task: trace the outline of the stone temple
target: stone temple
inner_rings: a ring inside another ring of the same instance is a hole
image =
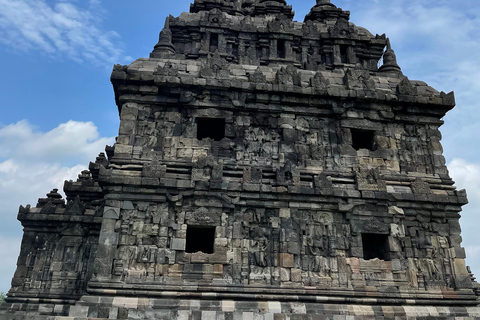
[[[437,319],[473,319],[480,316],[477,284],[465,263],[465,250],[461,247],[460,210],[467,201],[465,190],[457,190],[448,174],[440,143],[442,118],[455,105],[453,93],[439,92],[421,81],[412,81],[403,75],[386,35],[374,35],[349,21],[349,13],[326,0],[318,0],[302,23],[294,21],[292,7],[283,0],[195,0],[188,13],[168,17],[150,58],[140,58],[128,66],[115,65],[111,77],[121,121],[115,146],[106,148],[75,181],[64,182],[65,199],[54,189],[34,207],[20,207],[18,217],[25,230],[15,275],[7,299],[0,312],[1,320],[171,319],[194,320]]]

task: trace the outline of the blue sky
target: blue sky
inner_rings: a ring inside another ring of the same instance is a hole
[[[190,0],[165,1],[161,0],[123,1],[81,0],[0,0],[0,119],[0,258],[0,291],[7,291],[14,271],[22,233],[20,223],[15,220],[19,205],[36,204],[37,198],[42,197],[54,187],[62,189],[64,179],[74,179],[107,144],[113,144],[118,128],[119,121],[109,77],[114,64],[128,64],[140,57],[147,57],[157,42],[158,35],[168,14],[175,16],[189,10]],[[478,130],[480,126],[480,75],[480,2],[476,0],[453,1],[415,0],[331,0],[338,6],[351,11],[351,22],[367,28],[374,34],[387,34],[397,55],[398,62],[406,76],[413,80],[422,80],[439,90],[447,92],[454,90],[458,106],[445,117],[446,124],[442,127],[444,152],[452,175],[458,187],[467,189],[470,202],[464,209],[462,221],[464,245],[467,250],[467,263],[480,276],[480,246],[477,234],[480,224],[476,210],[480,205],[480,142]],[[288,0],[296,12],[295,20],[301,21],[315,3],[314,0]]]

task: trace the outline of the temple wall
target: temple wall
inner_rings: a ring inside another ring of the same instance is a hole
[[[448,204],[431,204],[394,206],[387,200],[363,201],[355,205],[342,205],[332,198],[305,195],[296,197],[242,195],[238,204],[231,204],[227,192],[223,199],[217,193],[205,191],[202,196],[183,196],[181,200],[162,202],[128,201],[118,202],[119,208],[107,207],[106,210],[119,212],[119,218],[108,223],[112,229],[108,239],[119,238],[115,253],[102,265],[115,267],[105,269],[105,276],[112,275],[114,280],[128,284],[191,285],[219,286],[240,285],[257,287],[280,286],[285,290],[313,286],[326,290],[354,290],[372,296],[374,290],[377,294],[407,292],[428,292],[437,296],[447,295],[455,289],[470,288],[470,277],[463,264],[464,250],[460,246],[460,231],[457,212],[448,212]],[[188,251],[188,241],[198,241],[214,248],[211,253]],[[188,231],[190,227],[205,228],[201,236]],[[361,244],[369,241],[368,236],[374,237],[375,245],[385,248],[379,251],[373,244]]]
[[[279,107],[278,112],[244,112],[227,105],[225,110],[216,110],[211,108],[184,106],[158,106],[131,104],[127,103],[123,108],[119,135],[117,143],[125,148],[129,155],[139,159],[154,157],[158,159],[177,161],[194,162],[202,157],[211,156],[240,165],[268,166],[278,168],[288,161],[295,165],[316,171],[329,170],[352,172],[356,167],[367,166],[394,173],[417,173],[431,176],[440,175],[447,178],[447,172],[440,142],[441,136],[438,123],[394,123],[388,117],[393,117],[392,107],[387,105],[378,105],[377,110],[359,111],[350,111],[347,104],[342,115],[312,116],[307,108],[294,110]],[[198,139],[199,119],[225,119],[223,124],[212,123],[221,133],[222,139],[218,141],[212,138]],[[370,145],[358,147],[356,140],[371,139]],[[327,106],[325,112],[330,112]]]
[[[13,285],[0,312],[0,320],[170,319],[191,320],[442,319],[480,319],[478,284],[466,266],[459,222],[461,207],[467,203],[466,192],[455,187],[444,162],[440,130],[445,114],[455,106],[454,93],[439,92],[422,81],[411,80],[403,75],[387,37],[373,34],[347,21],[350,13],[327,1],[317,1],[303,23],[292,21],[293,11],[284,1],[254,1],[194,0],[190,13],[168,18],[149,59],[141,58],[127,66],[115,65],[111,77],[121,125],[115,145],[107,148],[76,180],[65,182],[66,203],[54,189],[34,207],[20,208],[19,219],[26,229]]]

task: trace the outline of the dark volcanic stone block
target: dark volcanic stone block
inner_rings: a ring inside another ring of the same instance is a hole
[[[119,135],[114,146],[106,148],[75,181],[66,181],[64,200],[56,188],[34,206],[20,207],[18,217],[25,230],[17,268],[7,300],[0,311],[0,319],[93,319],[272,320],[439,318],[480,317],[477,307],[478,285],[466,265],[459,221],[461,206],[467,203],[466,192],[455,190],[443,158],[439,128],[454,103],[454,94],[439,93],[424,82],[411,80],[403,75],[387,37],[373,34],[349,22],[349,13],[327,1],[317,1],[303,22],[293,21],[293,10],[285,1],[256,1],[194,0],[189,13],[168,18],[149,59],[141,58],[127,66],[116,65],[111,76],[120,117]]]

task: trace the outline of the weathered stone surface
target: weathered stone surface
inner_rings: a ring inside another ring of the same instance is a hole
[[[349,13],[327,1],[319,0],[302,23],[293,21],[292,9],[284,0],[266,1],[195,0],[189,13],[169,18],[149,59],[139,59],[128,66],[115,66],[111,76],[121,120],[116,145],[108,148],[74,181],[65,181],[66,200],[54,189],[34,207],[20,207],[18,217],[25,229],[18,265],[7,300],[0,312],[0,319],[158,319],[240,319],[385,318],[433,318],[478,317],[477,285],[465,264],[465,251],[461,246],[459,211],[467,201],[465,191],[456,189],[448,175],[440,144],[442,119],[455,103],[453,94],[440,93],[423,82],[404,77],[386,36],[375,36],[349,22]],[[383,54],[384,66],[376,67]]]

